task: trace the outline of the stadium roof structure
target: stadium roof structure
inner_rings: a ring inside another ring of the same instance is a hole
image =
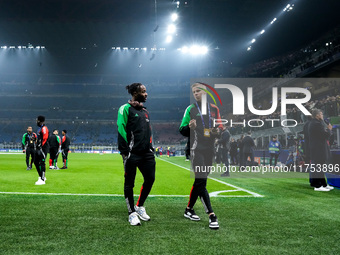
[[[340,6],[340,1],[336,0],[213,0],[206,1],[199,0],[175,1],[167,0],[124,0],[0,0],[0,45],[44,45],[48,49],[54,49],[61,53],[69,54],[74,49],[88,50],[92,48],[99,48],[106,50],[116,47],[155,47],[177,48],[182,46],[186,43],[204,43],[212,49],[218,49],[228,59],[236,63],[242,60],[253,61],[267,58],[288,52],[309,43],[340,24],[340,17],[338,13]],[[170,44],[166,45],[163,39],[169,17],[173,11],[178,13],[178,27],[176,37]],[[282,15],[287,4],[294,5],[294,9]],[[251,44],[253,49],[247,53],[247,48]],[[268,25],[276,18],[275,24]]]

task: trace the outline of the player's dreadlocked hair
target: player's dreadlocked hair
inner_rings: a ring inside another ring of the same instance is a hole
[[[132,83],[131,85],[127,85],[126,88],[128,91],[128,93],[132,95],[136,92],[138,92],[138,91],[143,84],[141,83]]]
[[[45,117],[41,115],[40,114],[37,118],[38,121],[43,122],[45,121]]]

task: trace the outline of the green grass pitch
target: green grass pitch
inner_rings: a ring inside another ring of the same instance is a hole
[[[207,181],[209,193],[223,191],[219,195],[211,198],[213,207],[219,219],[220,229],[214,232],[208,228],[208,218],[205,214],[201,202],[197,202],[195,210],[201,217],[201,222],[193,222],[182,217],[193,181],[186,169],[190,166],[182,157],[157,159],[155,184],[145,205],[152,220],[148,222],[142,222],[142,227],[132,227],[128,224],[126,205],[123,196],[123,174],[122,161],[119,155],[79,154],[69,154],[69,170],[47,170],[47,185],[37,186],[33,185],[38,178],[36,170],[26,171],[24,155],[0,154],[0,254],[339,254],[340,193],[338,189],[328,192],[315,192],[309,187],[307,174],[299,174],[294,178],[221,178],[217,174]],[[135,194],[138,195],[142,182],[142,175],[138,172],[135,187]]]

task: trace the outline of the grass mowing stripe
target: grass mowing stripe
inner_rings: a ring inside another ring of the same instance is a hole
[[[243,191],[250,194],[254,197],[264,197],[264,196],[254,192],[248,190],[234,185],[228,183],[212,177],[207,177],[210,179],[220,183],[236,189],[238,190],[236,191]],[[184,169],[190,171],[190,169],[177,164],[161,158],[156,158],[163,161],[164,161],[168,163]]]

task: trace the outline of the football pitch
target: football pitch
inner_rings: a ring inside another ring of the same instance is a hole
[[[145,204],[147,211],[151,218],[151,222],[143,222],[141,227],[131,227],[127,220],[127,210],[123,195],[123,168],[121,156],[114,154],[69,154],[69,170],[46,170],[46,185],[40,186],[33,185],[38,178],[36,170],[26,171],[24,154],[0,154],[0,254],[339,254],[340,193],[338,189],[328,192],[316,192],[309,187],[307,174],[299,174],[294,178],[222,178],[217,174],[208,180],[208,190],[212,197],[212,205],[219,221],[220,229],[216,231],[208,229],[208,218],[199,199],[195,207],[196,213],[201,217],[201,221],[195,222],[185,219],[183,215],[193,181],[188,170],[190,166],[183,157],[161,158],[156,160],[156,181],[149,197]],[[137,173],[134,193],[138,195],[142,182],[142,175]]]

